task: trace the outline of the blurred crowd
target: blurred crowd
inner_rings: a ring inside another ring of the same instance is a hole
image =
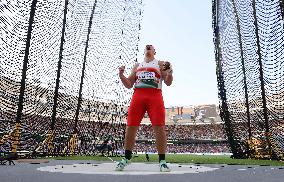
[[[167,152],[170,153],[230,153],[230,150],[227,143],[225,142],[205,143],[199,142],[201,143],[196,142],[198,143],[193,143],[173,144],[168,144],[167,147]],[[138,152],[157,153],[156,146],[155,144],[143,143],[136,143],[136,145],[134,151]]]
[[[26,151],[31,153],[36,151],[40,148],[41,153],[49,153],[60,154],[69,152],[68,142],[74,132],[78,134],[78,141],[76,149],[76,154],[101,154],[108,153],[108,155],[118,155],[123,151],[123,147],[125,130],[126,125],[120,122],[86,121],[79,120],[76,127],[73,119],[61,118],[57,118],[54,127],[54,136],[52,146],[52,151],[50,151],[48,144],[42,144],[52,127],[51,128],[52,123],[50,118],[39,115],[33,116],[24,116],[21,122],[21,135],[17,151]],[[168,145],[168,152],[173,153],[215,153],[230,152],[223,129],[223,124],[204,124],[202,125],[168,125],[166,128],[169,144]],[[156,152],[156,148],[154,143],[155,137],[151,125],[141,125],[136,137],[137,141],[135,148],[135,152]],[[15,119],[1,111],[0,114],[0,138],[4,138],[12,132],[15,126]],[[9,151],[11,147],[12,142],[9,137],[4,144],[0,148],[1,151]],[[217,140],[222,142],[213,142]]]
[[[181,140],[192,139],[225,139],[226,137],[223,130],[223,125],[221,124],[204,124],[200,125],[167,125],[166,128],[168,139],[177,139]],[[137,139],[142,139],[140,140],[149,139],[153,139],[155,138],[153,130],[151,125],[141,125],[139,129],[139,131],[137,135]]]

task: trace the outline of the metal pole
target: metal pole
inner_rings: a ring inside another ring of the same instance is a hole
[[[12,152],[16,153],[17,151],[17,147],[19,143],[20,137],[21,120],[23,108],[24,96],[26,80],[26,74],[27,70],[29,53],[30,43],[33,25],[36,8],[37,0],[33,0],[31,6],[30,16],[29,20],[29,24],[28,28],[26,44],[25,53],[23,64],[22,73],[21,83],[20,90],[18,105],[16,117],[16,124],[14,132],[12,135],[13,141],[12,148]]]
[[[62,57],[63,50],[63,46],[65,41],[64,37],[65,37],[66,17],[67,12],[68,8],[67,9],[68,4],[68,0],[65,0],[65,6],[64,10],[63,25],[61,35],[61,40],[59,56],[58,66],[57,73],[56,83],[54,95],[54,99],[52,114],[51,120],[52,118],[51,126],[51,130],[53,131],[55,126],[56,118],[57,107],[58,93],[60,80],[60,76],[62,64],[62,60],[63,56]]]
[[[265,130],[267,143],[270,151],[271,151],[271,147],[269,133],[269,128],[268,113],[267,109],[265,88],[264,85],[265,85],[263,75],[262,58],[260,44],[259,33],[257,21],[256,8],[256,4],[255,0],[252,1],[253,8],[253,12],[255,29],[256,40],[257,50],[258,60],[257,60],[259,64],[259,77],[261,84],[261,90],[263,109],[263,113],[265,124]]]
[[[25,54],[23,63],[22,74],[20,91],[19,98],[17,113],[16,118],[16,122],[19,123],[20,123],[21,118],[22,114],[24,98],[25,85],[26,75],[27,70],[29,53],[30,43],[32,31],[34,19],[35,12],[36,8],[37,0],[33,0],[31,6],[31,8],[29,22],[28,30],[26,43]]]
[[[283,0],[279,0],[281,13],[282,13],[282,20],[284,21],[284,1]],[[283,23],[284,26],[284,22]]]
[[[97,0],[95,0],[91,14],[90,21],[89,19],[89,24],[87,38],[85,49],[84,59],[83,64],[81,78],[80,86],[79,91],[78,102],[76,111],[75,116],[75,120],[74,133],[77,133],[77,129],[78,117],[81,105],[82,97],[82,89],[84,80],[85,70],[86,61],[88,48],[89,40],[89,38],[91,30],[93,19],[93,17],[95,9],[97,2]]]
[[[239,43],[240,47],[241,61],[242,65],[242,69],[244,81],[245,98],[246,106],[247,124],[248,127],[249,139],[250,140],[252,136],[251,129],[250,114],[249,107],[248,92],[247,85],[246,72],[245,68],[243,52],[242,37],[240,30],[240,25],[239,18],[236,7],[235,0],[232,0],[234,10],[234,14],[236,19],[238,34]]]
[[[216,73],[218,82],[219,98],[221,99],[220,114],[221,117],[225,123],[225,128],[228,139],[228,141],[234,157],[238,157],[238,154],[235,140],[234,140],[232,127],[231,122],[230,114],[228,110],[227,100],[223,74],[221,61],[222,57],[220,43],[220,38],[218,21],[219,15],[219,0],[212,0],[213,25],[214,35],[215,52],[216,66]]]

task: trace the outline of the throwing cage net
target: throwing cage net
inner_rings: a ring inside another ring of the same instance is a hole
[[[142,0],[55,0],[51,1],[37,0],[28,0],[6,1],[0,1],[0,79],[0,125],[0,143],[2,150],[15,152],[26,151],[30,154],[68,154],[94,152],[105,150],[117,151],[121,148],[124,135],[124,126],[122,122],[125,118],[131,94],[130,90],[124,88],[119,80],[118,73],[118,66],[127,65],[126,74],[130,73],[132,66],[137,62],[137,58],[140,24],[142,17]]]
[[[221,115],[222,120],[225,122],[225,129],[233,156],[237,158],[266,158],[283,159],[284,145],[284,57],[284,34],[283,23],[284,17],[283,0],[228,0],[224,1],[218,0],[213,0],[213,24],[216,62]]]

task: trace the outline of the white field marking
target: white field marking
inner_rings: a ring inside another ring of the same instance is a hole
[[[242,171],[246,171],[248,169],[238,169],[236,170]]]
[[[195,173],[199,173],[213,171],[218,169],[220,168],[215,168],[203,166],[190,165],[170,164],[168,162],[168,166],[171,168],[171,172],[160,172],[159,170],[159,166],[158,164],[136,163],[132,163],[125,168],[124,171],[115,171],[116,163],[112,163],[108,162],[110,163],[88,164],[79,164],[65,165],[47,166],[38,168],[36,169],[40,171],[51,172],[71,173],[92,174],[100,174],[123,175],[141,175],[164,174],[180,174]]]
[[[116,160],[115,162],[112,158],[108,157],[106,158],[110,159],[112,162],[116,163]]]

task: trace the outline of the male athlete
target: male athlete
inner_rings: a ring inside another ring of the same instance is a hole
[[[139,127],[140,123],[143,118],[146,110],[150,118],[155,133],[157,152],[158,150],[160,171],[163,172],[169,172],[170,170],[165,160],[165,156],[167,144],[167,141],[165,129],[165,110],[164,103],[162,95],[162,80],[169,87],[172,83],[173,79],[171,66],[169,62],[160,61],[155,58],[155,48],[151,45],[146,45],[145,50],[145,57],[143,62],[134,66],[131,73],[129,77],[125,77],[124,74],[125,66],[121,66],[119,69],[119,76],[124,86],[129,89],[134,86],[134,91],[128,112],[127,123],[125,138],[125,157],[117,164],[116,169],[118,171],[122,171],[130,162],[132,155],[132,151],[134,147],[136,134]]]

